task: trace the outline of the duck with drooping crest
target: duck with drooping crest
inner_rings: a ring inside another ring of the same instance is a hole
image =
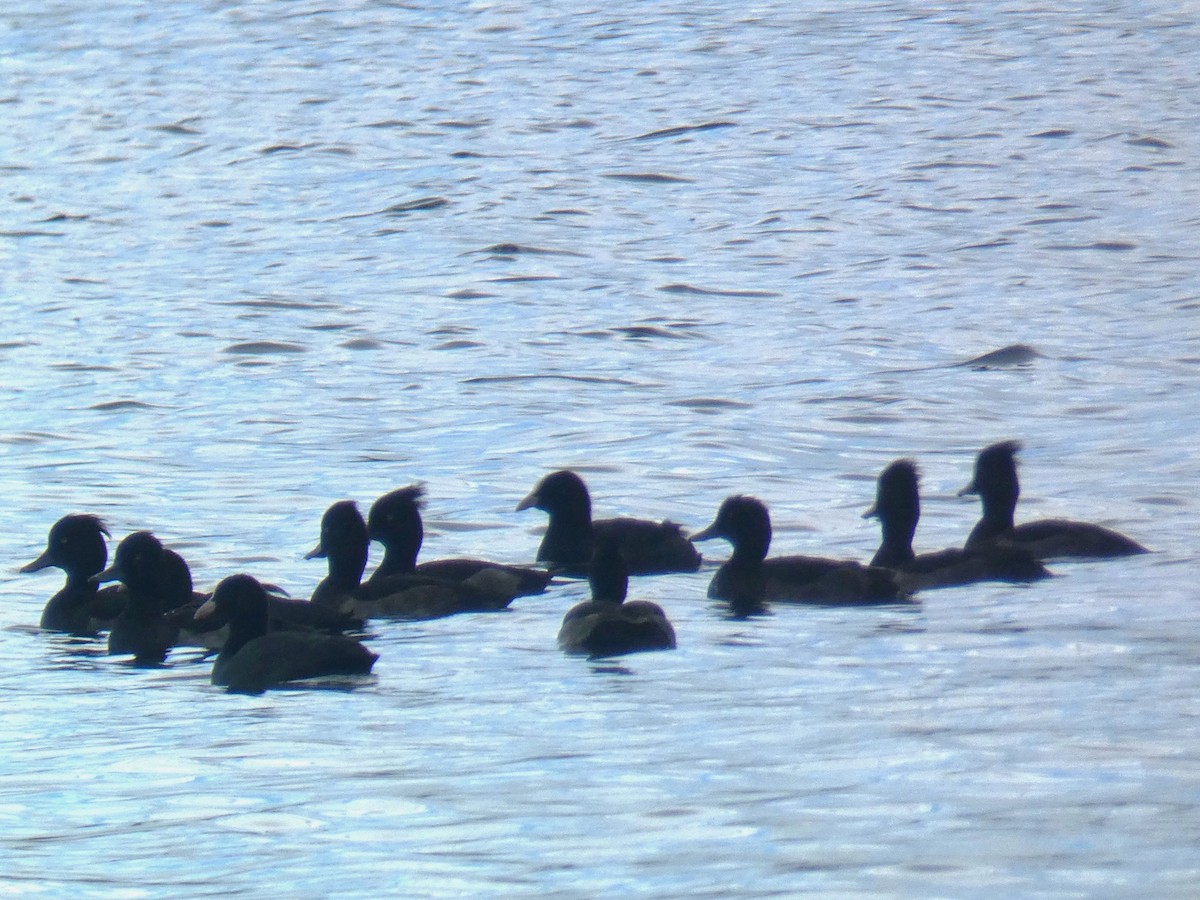
[[[1015,525],[1014,516],[1020,492],[1015,456],[1023,446],[1019,441],[1005,440],[988,446],[977,455],[972,483],[960,491],[960,495],[977,494],[981,499],[982,517],[971,532],[966,543],[968,549],[1000,544],[1009,544],[1023,548],[1042,560],[1081,558],[1115,558],[1149,552],[1140,543],[1109,528],[1095,524],[1063,519],[1046,519]]]
[[[326,558],[329,572],[312,595],[312,602],[329,606],[362,618],[380,617],[422,619],[437,618],[458,613],[492,611],[506,608],[513,599],[490,590],[484,578],[481,583],[472,577],[459,583],[417,574],[397,574],[366,583],[362,579],[368,557],[370,539],[366,522],[354,501],[344,500],[333,503],[322,516],[320,541],[305,558]]]
[[[421,575],[458,583],[470,581],[477,585],[487,583],[492,592],[513,598],[543,593],[552,578],[549,572],[532,567],[497,563],[473,558],[450,558],[416,562],[423,543],[424,531],[421,509],[424,502],[425,491],[423,485],[411,485],[390,492],[376,500],[371,506],[367,519],[369,537],[384,546],[385,555],[368,580],[368,584],[397,575]]]
[[[91,578],[106,567],[108,556],[106,539],[110,533],[100,517],[89,514],[69,514],[62,517],[51,527],[44,552],[36,559],[18,569],[22,573],[33,573],[52,567],[61,568],[66,575],[66,583],[47,603],[41,615],[40,627],[47,630],[65,632],[77,635],[90,635],[111,625],[127,602],[124,587],[112,586],[103,589]]]
[[[550,519],[537,553],[537,561],[546,564],[555,572],[576,576],[585,576],[598,540],[604,536],[616,540],[631,576],[695,571],[700,567],[701,557],[676,523],[625,517],[593,520],[590,494],[581,477],[569,470],[560,470],[547,475],[516,507],[517,511],[534,508],[545,511]]]

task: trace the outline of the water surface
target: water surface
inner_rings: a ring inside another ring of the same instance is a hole
[[[1197,316],[1199,25],[1173,4],[1109,4],[1100,9],[969,3],[922,11],[903,4],[471,5],[17,3],[0,13],[0,172],[6,200],[0,232],[0,444],[4,630],[0,631],[0,887],[38,895],[783,896],[1191,896],[1199,869],[1195,611]],[[163,669],[137,670],[102,655],[103,645],[35,632],[58,575],[16,576],[64,512],[98,512],[117,537],[147,527],[188,557],[200,587],[246,570],[306,597],[322,572],[304,559],[328,503],[427,483],[427,554],[531,560],[545,517],[512,509],[545,471],[572,465],[590,481],[598,514],[662,515],[700,529],[728,493],[756,493],[772,507],[778,550],[869,558],[878,532],[862,519],[880,469],[901,455],[921,461],[925,499],[919,549],[961,543],[978,510],[955,496],[982,445],[1022,438],[1023,518],[1071,514],[1130,532],[1157,552],[1125,563],[1057,565],[1057,579],[1030,588],[989,585],[926,594],[913,609],[777,609],[740,621],[704,596],[720,544],[701,573],[635,581],[635,595],[664,605],[679,632],[678,651],[594,662],[561,656],[553,643],[562,614],[587,588],[570,583],[500,614],[374,627],[377,676],[351,690],[290,690],[250,699],[216,692],[197,653],[179,649]],[[971,364],[985,353],[1019,344],[1033,349]]]

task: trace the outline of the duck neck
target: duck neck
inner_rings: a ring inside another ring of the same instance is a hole
[[[901,510],[886,514],[881,514],[881,523],[882,541],[880,547],[872,561],[872,565],[895,568],[911,561],[915,558],[912,543],[919,516],[919,508],[910,510]]]
[[[728,564],[735,568],[749,571],[760,568],[767,556],[769,549],[771,536],[769,531],[764,534],[747,535],[740,538],[733,546],[733,551]]]
[[[358,587],[361,581],[366,565],[368,553],[368,546],[345,548],[328,554],[328,576],[326,580],[333,587],[344,590],[351,590]]]
[[[413,574],[416,570],[416,562],[420,545],[412,546],[410,542],[385,544],[385,554],[373,575],[386,576],[404,574]]]
[[[537,556],[539,561],[577,565],[588,565],[591,556],[593,540],[593,527],[588,510],[556,510],[550,514],[548,525]]]
[[[239,611],[238,615],[229,622],[229,633],[219,655],[226,658],[232,657],[246,644],[255,639],[267,634],[269,614],[265,596],[260,608]]]

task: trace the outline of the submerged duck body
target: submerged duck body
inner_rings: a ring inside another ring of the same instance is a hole
[[[434,578],[421,574],[399,574],[379,578],[367,583],[361,582],[367,559],[370,539],[366,523],[354,502],[349,500],[336,502],[328,508],[322,519],[320,542],[305,558],[327,558],[328,574],[313,593],[312,601],[361,618],[389,618],[430,619],[466,612],[493,611],[506,608],[513,598],[490,591],[485,579],[469,579],[460,583]]]
[[[628,574],[617,541],[601,540],[590,564],[589,577],[592,599],[574,607],[565,615],[558,637],[559,646],[566,652],[599,657],[622,655],[634,652],[673,649],[676,645],[675,631],[661,607],[649,601],[627,601]]]
[[[195,613],[200,620],[216,613],[229,622],[228,636],[213,666],[211,682],[234,693],[258,694],[270,688],[291,682],[336,675],[359,675],[369,673],[378,657],[357,641],[344,636],[297,630],[269,631],[269,608],[267,591],[250,575],[233,575],[221,581],[209,599]]]
[[[517,506],[518,511],[533,508],[541,509],[549,515],[549,522],[537,554],[537,560],[564,574],[579,576],[586,575],[595,547],[604,540],[616,541],[630,574],[643,575],[697,571],[702,558],[678,525],[669,521],[654,521],[627,517],[593,520],[589,492],[582,479],[574,472],[562,470],[546,476]]]
[[[957,586],[984,581],[1030,582],[1049,577],[1050,573],[1033,554],[1019,547],[985,546],[970,550],[954,548],[917,555],[912,548],[912,540],[920,516],[919,477],[916,465],[910,460],[899,460],[890,464],[879,476],[875,505],[864,514],[864,518],[875,517],[881,521],[882,542],[870,565],[897,570],[899,583],[908,591]]]
[[[722,504],[713,523],[692,537],[693,541],[724,537],[734,548],[731,558],[719,568],[709,585],[708,596],[750,609],[765,601],[784,601],[820,604],[875,604],[908,600],[892,570],[872,566],[868,567],[853,561],[799,555],[767,558],[772,533],[769,513],[765,505],[755,498],[738,495],[727,498]]]
[[[20,568],[20,573],[33,573],[52,567],[61,568],[67,576],[66,584],[48,601],[41,614],[40,628],[86,636],[110,625],[125,604],[124,589],[112,587],[101,589],[91,577],[102,571],[107,563],[107,545],[108,529],[97,515],[69,514],[61,518],[51,527],[44,552],[35,560]]]
[[[1148,552],[1144,546],[1120,533],[1100,525],[1063,519],[1049,519],[1014,525],[1014,516],[1020,490],[1015,457],[1022,445],[1016,441],[1003,441],[982,449],[976,460],[973,480],[960,494],[979,494],[983,515],[965,542],[967,549],[1006,544],[1024,548],[1040,559],[1115,558]]]
[[[416,563],[424,538],[421,510],[424,494],[423,486],[413,485],[390,492],[381,497],[372,505],[367,518],[369,537],[385,546],[385,556],[371,576],[368,583],[398,575],[419,575],[450,582],[470,582],[475,585],[487,585],[491,593],[514,598],[544,593],[552,577],[547,571],[527,566],[510,565],[470,558],[450,558]]]

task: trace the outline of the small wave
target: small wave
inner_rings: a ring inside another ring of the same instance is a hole
[[[523,254],[573,256],[571,257],[583,257],[584,254],[573,251],[524,245],[513,243],[499,243],[484,248],[479,252],[497,255],[512,256]]]
[[[636,136],[633,140],[649,140],[669,138],[691,133],[700,132],[731,127],[735,127],[736,123],[731,121],[715,121],[696,125],[676,126],[649,132]]]
[[[223,349],[225,353],[249,355],[254,354],[287,354],[308,352],[308,348],[299,344],[288,342],[264,341],[237,343]]]
[[[603,177],[619,180],[642,183],[693,183],[693,180],[685,177],[658,173],[605,173]]]
[[[86,408],[89,410],[98,411],[147,410],[157,408],[153,405],[141,401],[133,400],[119,400],[95,404]]]
[[[703,411],[708,410],[731,409],[744,409],[753,408],[753,404],[745,402],[721,398],[691,398],[687,399],[667,401],[667,405],[672,406]]]
[[[749,298],[779,298],[780,294],[768,291],[726,289],[704,288],[684,283],[675,283],[658,287],[659,290],[666,293]]]
[[[461,383],[468,384],[498,384],[544,380],[559,381],[568,381],[576,383],[641,387],[652,387],[656,385],[617,378],[594,376],[562,375],[556,374],[532,374],[530,375],[478,376],[466,379]]]

